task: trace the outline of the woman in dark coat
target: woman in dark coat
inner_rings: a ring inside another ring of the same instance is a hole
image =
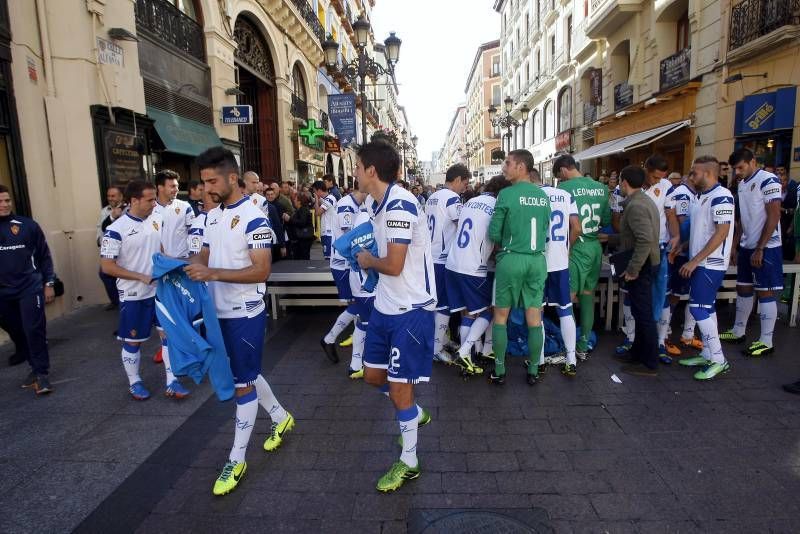
[[[292,200],[296,211],[291,216],[287,224],[287,228],[291,244],[292,258],[298,260],[310,260],[310,249],[315,237],[313,223],[312,214],[308,207],[310,196],[306,193],[301,192]]]

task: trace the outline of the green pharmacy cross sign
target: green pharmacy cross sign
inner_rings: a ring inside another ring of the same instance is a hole
[[[298,133],[300,137],[303,137],[307,144],[314,145],[318,142],[318,138],[325,136],[325,131],[323,128],[317,127],[315,119],[308,119],[304,128],[300,128]]]

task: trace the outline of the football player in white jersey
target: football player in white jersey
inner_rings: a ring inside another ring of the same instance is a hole
[[[780,180],[773,174],[759,168],[756,158],[749,149],[743,148],[733,152],[728,160],[740,181],[738,187],[738,222],[734,238],[733,260],[737,265],[737,293],[736,316],[733,329],[723,332],[720,336],[723,341],[741,343],[746,340],[745,328],[753,307],[753,290],[758,294],[760,322],[760,338],[746,349],[745,354],[754,358],[774,353],[773,333],[777,317],[777,305],[775,292],[783,289],[783,265],[781,235],[779,224],[781,211],[782,189]]]
[[[247,470],[245,456],[260,404],[272,421],[271,431],[263,446],[266,451],[273,451],[281,445],[284,435],[294,427],[294,418],[281,406],[261,372],[261,364],[266,326],[266,309],[263,299],[267,279],[271,271],[271,246],[274,241],[274,235],[264,214],[238,188],[239,168],[233,153],[224,147],[212,147],[198,156],[197,162],[205,189],[220,206],[208,212],[202,251],[190,259],[190,264],[185,269],[191,279],[208,282],[218,315],[224,343],[235,381],[236,415],[234,442],[227,461],[212,490],[214,495],[222,495],[234,490]]]
[[[431,255],[430,234],[419,204],[410,192],[395,184],[400,166],[400,157],[395,148],[386,142],[377,141],[364,144],[358,151],[355,174],[361,189],[369,194],[365,201],[372,220],[378,256],[364,250],[357,257],[361,269],[375,269],[380,275],[366,337],[364,355],[365,381],[388,392],[396,410],[402,441],[401,457],[378,481],[376,487],[381,492],[395,491],[406,481],[418,478],[420,473],[417,451],[418,427],[430,421],[430,416],[415,403],[414,384],[429,381],[432,367],[436,286]]]
[[[690,279],[690,309],[703,336],[704,348],[700,356],[680,360],[680,365],[704,367],[693,376],[698,380],[709,380],[720,374],[729,370],[729,365],[725,358],[719,337],[715,306],[716,296],[729,264],[734,231],[734,199],[729,190],[718,183],[719,168],[718,161],[712,156],[702,156],[695,159],[692,168],[693,180],[700,193],[698,200],[692,205],[690,219],[689,260],[680,268],[680,275]]]
[[[652,287],[654,320],[659,321],[662,311],[668,284],[668,273],[667,251],[678,246],[680,241],[680,230],[676,220],[671,221],[667,219],[666,201],[668,191],[672,188],[672,184],[666,179],[668,168],[668,163],[662,155],[654,154],[647,158],[645,162],[646,180],[642,191],[654,201],[660,216],[660,232],[659,241],[661,253],[661,263],[658,272],[654,278]],[[623,304],[624,318],[624,332],[627,339],[615,350],[619,354],[628,353],[633,343],[635,330],[635,324],[627,291],[621,288],[625,295]],[[612,204],[612,224],[615,230],[619,232],[619,223],[624,206],[624,199],[618,186],[613,194],[617,197]]]
[[[570,288],[569,265],[569,249],[583,232],[576,202],[569,192],[547,185],[541,185],[543,190],[549,199],[551,209],[550,230],[546,246],[546,258],[548,274],[545,287],[545,304],[557,308],[560,329],[566,350],[566,360],[561,373],[572,378],[576,375],[576,353],[577,329],[574,317]],[[544,351],[542,351],[539,366],[544,365]]]
[[[324,181],[320,181],[313,182],[312,187],[315,203],[314,207],[316,216],[320,218],[320,239],[323,250],[323,256],[325,260],[330,259],[332,250],[332,234],[335,223],[335,207],[337,199],[333,194],[328,192]]]
[[[445,279],[445,266],[448,253],[455,239],[457,222],[462,204],[460,197],[469,181],[471,174],[466,166],[462,164],[456,164],[447,169],[444,187],[431,194],[426,203],[425,212],[430,233],[437,292],[437,303],[435,320],[434,359],[447,363],[451,362],[452,358],[442,350],[447,342],[446,335],[451,312],[447,295],[447,285]]]
[[[204,208],[195,218],[189,231],[188,242],[189,250],[191,255],[199,254],[202,248],[205,227],[208,212],[220,205],[211,197],[210,193],[203,189],[201,206]]]
[[[669,251],[669,282],[668,295],[658,324],[659,348],[661,361],[665,363],[671,363],[673,356],[681,354],[681,349],[667,339],[673,311],[682,298],[688,298],[690,288],[689,279],[685,278],[679,274],[681,268],[688,260],[688,242]],[[678,227],[688,227],[691,208],[697,199],[697,195],[694,182],[694,175],[690,174],[687,180],[676,185],[668,192],[666,206],[668,221],[676,218]],[[684,313],[684,326],[680,341],[682,346],[699,350],[703,348],[702,341],[694,335],[696,322],[691,312],[691,308],[687,306]],[[675,221],[670,224],[675,225]]]
[[[188,202],[177,199],[179,175],[171,170],[162,170],[155,174],[155,182],[157,194],[157,202],[153,211],[162,217],[163,223],[162,241],[164,252],[167,256],[178,258],[186,258],[189,254],[187,237],[194,218],[194,212]]]
[[[101,268],[104,273],[117,278],[117,286],[120,296],[120,318],[117,333],[118,339],[123,342],[122,355],[123,365],[129,380],[129,392],[135,400],[147,400],[151,394],[144,385],[139,374],[140,360],[140,345],[150,337],[152,325],[157,325],[155,310],[155,287],[152,283],[152,255],[163,250],[163,218],[153,210],[156,204],[155,186],[141,181],[132,181],[126,186],[125,197],[129,205],[128,211],[107,228],[101,242]],[[183,398],[189,394],[172,373],[165,335],[159,331],[162,340],[166,379],[165,396]]]
[[[494,279],[494,273],[490,271],[494,246],[488,237],[488,229],[494,210],[497,194],[504,188],[510,186],[511,182],[501,175],[493,177],[486,185],[483,193],[471,199],[462,207],[458,221],[455,243],[450,249],[445,265],[446,271],[447,296],[451,312],[462,312],[460,331],[461,344],[457,354],[458,362],[466,374],[481,374],[483,369],[475,365],[471,357],[472,349],[488,329],[492,319],[492,290]]]
[[[331,245],[330,267],[340,301],[347,305],[346,309],[338,316],[330,330],[320,341],[323,350],[331,362],[337,363],[339,359],[335,344],[338,337],[357,315],[357,309],[351,289],[350,280],[350,270],[346,259],[341,256]],[[331,244],[340,237],[353,228],[356,215],[359,211],[366,195],[358,190],[339,199],[330,211],[334,214],[331,229]],[[351,378],[361,370],[353,369],[348,373]]]

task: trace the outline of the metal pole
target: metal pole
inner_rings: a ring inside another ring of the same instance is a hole
[[[403,153],[402,167],[403,173],[403,180],[405,181],[407,177],[406,170],[406,162],[405,158],[406,150],[406,144],[404,140],[403,141],[402,145]]]
[[[366,108],[365,81],[365,76],[362,75],[360,81],[360,92],[362,112],[362,144],[366,144],[368,142],[367,137]]]

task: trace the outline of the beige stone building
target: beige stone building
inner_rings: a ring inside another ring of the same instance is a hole
[[[344,181],[355,165],[352,150],[329,156],[319,143],[309,143],[298,136],[298,130],[312,119],[334,136],[327,118],[327,95],[349,89],[346,80],[327,75],[320,67],[323,63],[322,43],[327,33],[336,33],[343,59],[355,56],[352,22],[360,12],[369,16],[375,0],[0,0],[0,133],[5,139],[0,159],[0,182],[11,186],[16,211],[33,216],[46,231],[58,274],[66,284],[66,295],[49,308],[51,315],[104,300],[98,277],[96,222],[108,185],[152,176],[155,170],[169,168],[179,172],[183,184],[198,174],[193,158],[206,147],[222,144],[235,151],[244,170],[256,170],[264,180],[311,180],[329,169]],[[252,105],[253,124],[223,124],[223,106]],[[378,126],[378,111],[370,109],[371,130]],[[369,97],[377,98],[374,86]]]
[[[800,173],[800,121],[798,114],[800,99],[797,88],[800,81],[800,3],[796,1],[774,2],[762,0],[721,1],[721,29],[722,67],[717,74],[717,92],[714,99],[716,115],[714,134],[714,153],[725,158],[734,148],[749,147],[763,165],[786,166],[792,178],[797,179]]]
[[[470,169],[481,182],[494,175],[500,162],[493,161],[492,153],[500,147],[499,133],[492,125],[487,111],[490,105],[501,106],[500,60],[499,41],[495,40],[479,46],[467,79],[465,90],[466,96],[466,110],[465,143],[461,153]]]

